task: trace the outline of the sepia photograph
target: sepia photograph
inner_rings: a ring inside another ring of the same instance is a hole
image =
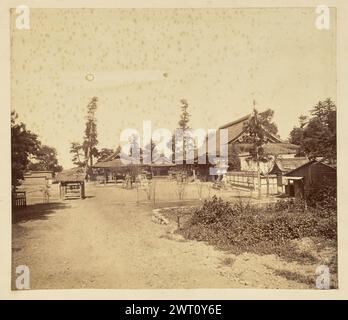
[[[338,82],[337,8],[327,5],[288,7],[281,6],[171,7],[68,8],[32,7],[28,4],[15,6],[9,9],[10,69],[10,109],[6,120],[10,129],[11,185],[5,187],[11,195],[11,263],[10,290],[107,289],[265,289],[336,290],[340,288],[338,261],[337,162],[337,113],[339,109]]]

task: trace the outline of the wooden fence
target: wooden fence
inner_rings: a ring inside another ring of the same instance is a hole
[[[238,188],[247,190],[252,191],[258,191],[258,183],[257,172],[239,171],[233,171],[227,172],[224,178],[225,184],[234,188]],[[269,194],[274,194],[278,193],[277,182],[277,175],[269,175],[267,176],[261,176],[261,192],[264,194],[268,193]]]
[[[22,191],[20,192],[16,191],[12,193],[12,205],[13,207],[26,206],[26,192]]]

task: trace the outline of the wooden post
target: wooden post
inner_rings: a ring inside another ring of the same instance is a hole
[[[153,178],[152,182],[152,186],[153,196],[153,204],[155,207],[155,201],[156,195],[155,197],[156,193],[155,194],[156,190],[155,191],[156,188],[155,180]]]
[[[83,182],[80,184],[81,188],[80,186],[81,190],[81,198],[84,199],[85,197],[85,182]]]
[[[257,160],[257,172],[258,188],[258,198],[261,199],[261,180],[260,167],[259,160]]]

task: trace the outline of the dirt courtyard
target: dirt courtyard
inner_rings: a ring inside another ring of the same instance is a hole
[[[312,276],[315,272],[315,266],[283,261],[275,255],[262,256],[246,253],[237,256],[217,249],[202,242],[188,241],[173,233],[173,226],[159,224],[152,221],[154,205],[150,202],[136,202],[136,190],[127,190],[115,185],[108,186],[88,184],[87,189],[87,198],[28,206],[25,211],[15,212],[13,219],[12,242],[12,286],[15,290],[15,268],[19,265],[27,265],[30,270],[30,289],[109,288],[119,289],[193,288],[314,288],[314,284],[303,283],[287,279],[276,274],[276,270],[285,270],[305,276]],[[169,206],[173,204],[162,202],[156,206]]]

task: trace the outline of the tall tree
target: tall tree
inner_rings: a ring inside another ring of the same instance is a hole
[[[318,157],[322,157],[326,160],[333,163],[335,162],[337,157],[336,140],[336,104],[329,98],[323,101],[319,101],[310,112],[310,117],[301,116],[299,119],[299,126],[294,128],[290,133],[290,137],[289,141],[300,146],[298,155],[304,155],[311,159],[314,159]]]
[[[277,132],[275,130],[276,126],[270,121],[272,120],[273,112],[268,112],[268,117],[258,113],[254,106],[253,111],[248,121],[245,125],[245,129],[246,137],[248,141],[252,145],[249,151],[250,156],[247,159],[256,162],[257,168],[258,190],[258,197],[261,198],[261,181],[260,162],[267,162],[270,158],[265,154],[263,146],[268,142],[268,136],[269,130],[273,130],[272,134]]]
[[[87,106],[87,118],[83,145],[83,149],[85,153],[86,160],[86,165],[93,166],[93,158],[98,156],[97,143],[98,145],[97,134],[97,121],[95,115],[97,108],[97,104],[98,100],[97,97],[93,97],[90,102]]]
[[[186,156],[187,158],[186,152],[187,148],[193,148],[192,141],[191,142],[187,135],[190,128],[189,124],[191,116],[188,110],[189,105],[186,99],[182,99],[180,100],[181,106],[181,112],[180,119],[178,123],[179,127],[182,131],[182,137],[179,138],[181,138],[183,143],[182,147],[183,149],[183,154],[182,152],[183,157],[184,169],[186,166]],[[175,147],[173,143],[173,145],[174,151],[175,153]]]
[[[191,115],[189,114],[188,109],[189,106],[187,101],[186,99],[182,99],[180,100],[181,104],[181,108],[182,112],[180,116],[179,127],[184,130],[188,129],[189,127],[188,123],[189,123]]]
[[[37,151],[35,155],[29,164],[28,167],[29,170],[44,170],[53,171],[54,173],[62,171],[63,167],[58,164],[57,153],[56,149],[52,147],[45,145],[41,145]]]
[[[15,111],[11,111],[11,163],[12,185],[14,188],[20,184],[20,180],[23,180],[23,175],[27,168],[30,162],[30,157],[35,156],[38,151],[40,147],[40,142],[37,135],[26,129],[25,124],[21,122],[17,123],[18,115]]]

